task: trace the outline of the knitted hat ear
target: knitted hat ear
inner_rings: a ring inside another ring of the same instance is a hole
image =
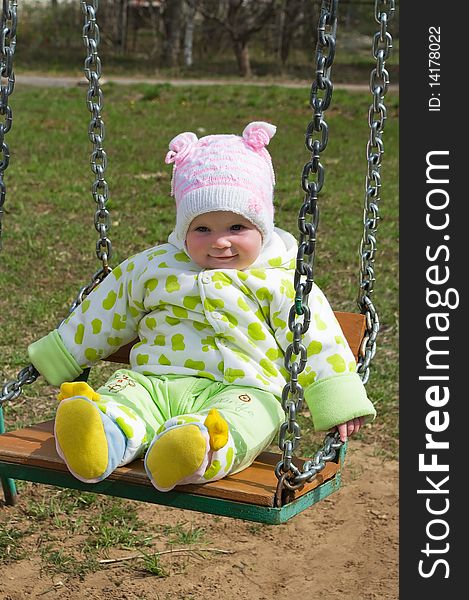
[[[257,122],[252,122],[245,127],[242,134],[245,143],[255,150],[260,150],[269,144],[270,140],[275,134],[276,130],[276,126],[266,122],[259,121]]]
[[[198,139],[195,133],[191,132],[184,132],[173,138],[169,144],[169,151],[166,156],[165,161],[167,165],[174,162],[177,164],[181,162],[188,154],[193,146],[197,143]]]

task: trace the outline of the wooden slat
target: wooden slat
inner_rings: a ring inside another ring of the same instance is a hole
[[[353,353],[356,360],[358,361],[358,354],[366,329],[365,316],[359,313],[341,312],[336,311],[335,315],[339,322],[349,345]],[[122,347],[115,353],[107,358],[106,361],[129,364],[129,357],[130,351],[137,340],[134,341]]]
[[[252,466],[239,473],[227,477],[222,480],[201,485],[188,485],[176,487],[176,491],[198,495],[267,507],[272,507],[277,483],[274,468],[280,458],[278,454],[266,452],[260,455]],[[50,484],[54,483],[53,472],[68,472],[65,465],[56,452],[53,434],[53,420],[0,435],[0,463],[7,463],[13,465],[25,465],[51,472]],[[130,485],[143,486],[154,489],[145,473],[142,460],[138,460],[126,466],[118,468],[109,478]],[[295,493],[295,500],[335,477],[339,470],[339,464],[330,461],[313,482],[304,485],[304,489]],[[301,468],[303,461],[299,460],[295,463]]]
[[[359,352],[366,330],[366,319],[364,315],[359,313],[342,312],[336,311],[335,315],[342,329],[346,339],[354,355],[356,361],[358,361]]]

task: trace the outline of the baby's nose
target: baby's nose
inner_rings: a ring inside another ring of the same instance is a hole
[[[221,248],[230,247],[231,243],[228,237],[226,236],[216,236],[212,242],[212,246],[215,248]]]

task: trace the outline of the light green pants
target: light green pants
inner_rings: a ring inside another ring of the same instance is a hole
[[[121,464],[125,464],[144,454],[155,434],[162,430],[166,421],[175,417],[180,417],[198,415],[205,416],[215,407],[227,422],[235,447],[235,455],[231,473],[238,472],[251,464],[259,453],[266,449],[276,436],[285,418],[280,401],[273,395],[260,389],[227,385],[204,378],[180,376],[145,376],[130,370],[124,369],[115,372],[108,382],[96,391],[102,396],[97,403],[107,415],[117,423],[127,437],[127,448],[125,457]]]

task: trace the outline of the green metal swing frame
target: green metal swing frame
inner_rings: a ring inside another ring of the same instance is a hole
[[[268,524],[282,524],[339,489],[341,483],[340,476],[340,467],[345,458],[346,444],[341,447],[336,464],[328,464],[329,472],[324,475],[330,478],[300,493],[291,501],[281,506],[274,506],[274,468],[279,456],[273,453],[263,453],[257,460],[257,464],[247,470],[255,477],[260,473],[267,477],[268,483],[256,482],[246,485],[246,471],[221,481],[218,485],[210,484],[181,486],[170,492],[158,492],[151,484],[145,475],[142,461],[136,461],[131,466],[118,468],[108,479],[96,484],[85,484],[73,477],[66,469],[50,445],[53,440],[52,421],[38,426],[4,434],[0,450],[0,473],[2,480],[11,481],[17,479],[60,487],[86,491],[177,508],[190,510]],[[18,451],[18,444],[26,437],[34,437],[39,433],[45,435],[45,428],[48,435],[45,442],[41,439],[42,448],[47,447],[50,453],[45,462],[27,456],[28,463],[17,462],[26,459]],[[237,485],[243,489],[242,493],[232,487]],[[250,494],[250,484],[254,492]],[[10,500],[16,499],[14,493]],[[244,497],[248,500],[235,499]]]
[[[338,490],[341,484],[340,473],[314,490],[281,507],[265,506],[206,496],[199,495],[184,491],[175,491],[162,493],[143,485],[131,485],[110,479],[96,484],[84,484],[79,481],[69,474],[60,472],[51,472],[39,467],[13,465],[0,461],[0,471],[4,477],[18,479],[60,487],[85,491],[156,504],[181,509],[185,509],[205,513],[273,525],[282,524]],[[341,457],[345,455],[345,449],[341,449]]]

